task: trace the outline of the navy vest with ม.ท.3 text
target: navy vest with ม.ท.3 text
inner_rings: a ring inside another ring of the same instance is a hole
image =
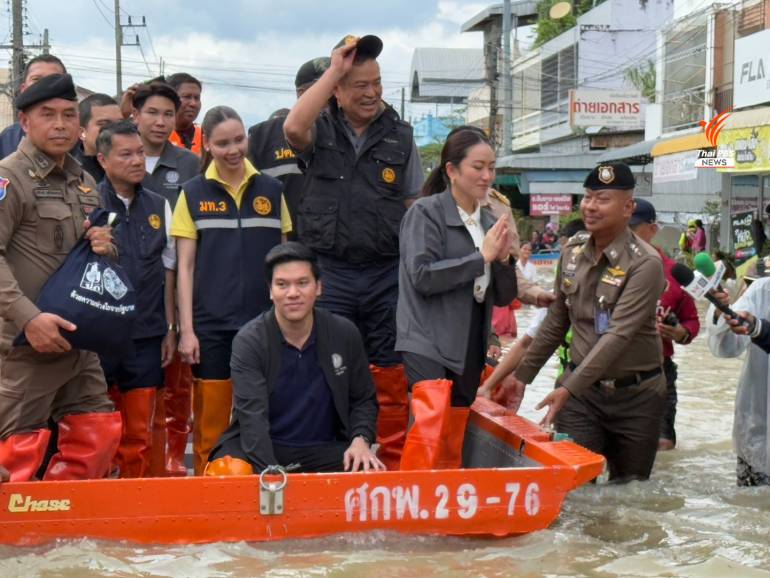
[[[300,241],[320,253],[353,263],[364,263],[397,257],[399,253],[398,235],[401,221],[406,209],[405,205],[406,183],[405,174],[412,149],[413,136],[411,127],[399,119],[394,110],[389,107],[367,128],[366,144],[357,155],[345,131],[339,113],[335,110],[324,111],[316,122],[316,137],[301,198],[297,227]]]
[[[164,306],[165,269],[162,260],[162,253],[167,243],[166,227],[165,198],[137,185],[135,196],[127,210],[123,201],[118,198],[110,182],[106,178],[97,186],[105,209],[119,214],[120,220],[113,233],[119,254],[119,263],[127,273],[136,293],[136,304],[137,316],[133,324],[132,339],[138,339],[165,335],[167,330]]]
[[[220,183],[199,176],[185,184],[184,191],[190,214],[198,232],[193,293],[193,318],[196,331],[236,330],[270,306],[268,285],[264,273],[264,259],[269,250],[281,242],[281,182],[271,177],[260,174],[253,176],[244,192],[239,211],[233,198]]]

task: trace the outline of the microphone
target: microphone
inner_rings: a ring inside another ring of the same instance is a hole
[[[696,299],[705,298],[716,307],[716,309],[730,317],[731,319],[738,320],[740,324],[748,327],[750,334],[755,328],[755,324],[750,321],[739,316],[729,307],[719,302],[713,295],[715,285],[714,280],[703,275],[700,271],[694,272],[683,264],[677,263],[672,268],[671,273],[674,278],[682,287],[686,292]]]
[[[706,277],[714,280],[714,286],[717,291],[724,292],[720,284],[720,282],[726,272],[726,268],[721,260],[715,263],[711,258],[707,252],[700,252],[694,256],[694,263],[695,269]]]

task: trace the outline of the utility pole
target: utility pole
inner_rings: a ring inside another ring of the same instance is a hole
[[[400,117],[403,121],[404,118],[405,112],[405,89],[403,86],[401,89],[401,102],[400,113]]]
[[[116,75],[116,95],[118,99],[122,94],[122,56],[123,34],[120,18],[120,4],[119,0],[114,0],[115,40]]]
[[[485,72],[486,80],[490,93],[489,123],[488,130],[489,139],[495,149],[497,148],[498,133],[497,126],[498,104],[498,76],[501,28],[498,21],[495,20],[490,23],[489,29],[485,32],[485,48],[484,52],[485,60]]]
[[[25,54],[25,49],[41,49],[44,54],[48,54],[50,49],[48,29],[44,29],[42,43],[30,45],[24,43],[24,29],[25,19],[24,10],[25,0],[11,0],[12,30],[11,44],[0,45],[0,49],[12,51],[10,80],[6,83],[0,84],[0,94],[5,94],[13,103],[19,91],[26,63]],[[14,105],[14,113],[16,112]]]
[[[135,42],[128,44],[124,42],[123,28],[139,28],[146,27],[146,20],[143,15],[141,24],[134,24],[130,15],[126,24],[122,24],[120,16],[120,0],[114,0],[115,45],[116,71],[116,93],[119,98],[122,93],[122,47],[133,46],[140,46],[138,36],[135,36]]]
[[[17,94],[22,80],[22,76],[25,64],[24,59],[23,18],[23,0],[12,0],[12,85],[13,93]]]
[[[511,0],[504,0],[503,5],[503,86],[504,90],[503,97],[504,104],[503,109],[502,143],[501,150],[503,156],[512,154],[512,124],[513,120],[512,116],[513,93],[511,47]]]

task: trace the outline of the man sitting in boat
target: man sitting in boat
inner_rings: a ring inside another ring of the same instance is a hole
[[[378,408],[375,389],[361,337],[354,323],[314,306],[321,293],[318,267],[314,253],[300,243],[290,242],[275,247],[266,255],[266,271],[273,307],[246,324],[235,337],[232,348],[233,411],[231,424],[211,453],[205,475],[236,475],[260,472],[269,465],[277,464],[297,472],[356,471],[361,468],[365,471],[386,469],[369,447],[375,435]]]

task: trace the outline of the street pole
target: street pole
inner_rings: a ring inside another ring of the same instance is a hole
[[[503,115],[502,138],[501,154],[504,156],[512,154],[512,125],[513,121],[512,114],[513,93],[511,47],[511,0],[504,0],[503,7],[503,86],[504,90],[503,97]]]
[[[403,121],[405,114],[405,89],[403,86],[401,89],[401,102],[400,113],[400,117]]]
[[[50,51],[49,34],[49,29],[45,27],[43,35],[43,42],[42,53],[46,55],[48,55]]]
[[[122,29],[120,21],[120,4],[119,0],[114,0],[115,37],[116,78],[116,94],[119,99],[122,94],[122,63],[121,48],[123,44],[123,38]]]
[[[23,28],[23,0],[12,0],[12,84],[13,94],[17,94],[22,80],[22,76],[24,68],[24,51]]]

